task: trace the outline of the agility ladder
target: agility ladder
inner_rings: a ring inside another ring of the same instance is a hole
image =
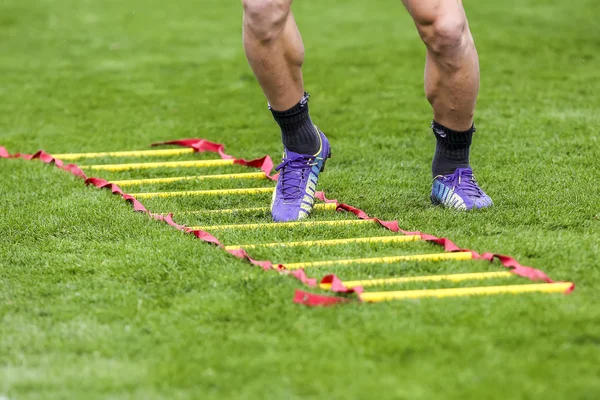
[[[346,211],[356,215],[358,219],[311,220],[277,223],[242,223],[186,227],[175,223],[170,215],[150,214],[207,241],[218,244],[232,254],[246,259],[257,265],[275,267],[282,272],[290,273],[311,286],[313,281],[304,274],[305,269],[323,271],[331,267],[377,264],[392,264],[409,261],[464,261],[477,259],[492,260],[497,257],[510,271],[481,272],[381,278],[343,281],[334,275],[326,275],[318,286],[322,289],[343,293],[356,293],[359,300],[366,302],[428,298],[458,297],[463,296],[534,293],[568,293],[573,290],[574,284],[570,282],[554,282],[539,270],[522,266],[512,258],[488,253],[481,255],[472,251],[462,250],[447,239],[441,239],[427,234],[406,232],[399,229],[396,221],[388,222],[368,217],[363,211],[336,201],[327,200],[321,191],[318,196],[325,202],[315,204],[315,209],[325,211]],[[58,166],[86,179],[86,183],[92,183],[99,187],[107,187],[127,200],[133,202],[136,210],[147,210],[139,203],[139,199],[168,198],[191,196],[202,197],[249,196],[273,193],[274,188],[272,182],[277,178],[270,175],[273,164],[269,157],[248,161],[232,157],[224,153],[222,145],[197,138],[163,143],[185,146],[185,148],[170,149],[58,154],[53,156],[40,151],[34,155],[10,155],[0,146],[0,157],[39,158],[46,162],[54,162]],[[268,261],[256,261],[248,255],[247,250],[322,246],[332,247],[345,244],[372,243],[404,244],[418,241],[427,241],[442,245],[446,251],[439,253],[365,257],[276,264]],[[326,227],[355,225],[359,224],[376,224],[401,234],[382,236],[262,243],[222,245],[211,233],[227,230],[274,229],[321,226]],[[87,178],[84,171],[108,171],[115,172],[173,168],[191,168],[196,169],[220,166],[230,166],[237,164],[261,169],[260,172],[190,175],[171,177],[124,179],[109,182],[99,178]],[[224,180],[264,180],[271,183],[268,187],[252,188],[142,192],[126,194],[118,186],[132,188],[142,185],[207,182]],[[508,279],[516,275],[546,282],[542,283],[493,286],[477,286],[434,289],[387,291],[363,291],[363,289],[378,286],[425,282],[442,282],[455,283],[467,281],[484,281],[490,279]],[[61,160],[79,160],[117,157],[121,158],[168,157],[190,154],[203,151],[215,152],[221,155],[220,159],[178,161],[159,161],[112,164],[64,165]],[[250,213],[269,213],[269,207],[242,207],[238,208],[186,210],[179,211],[175,215],[242,215]],[[311,305],[332,304],[349,301],[347,297],[329,297],[298,291],[295,298],[296,302]]]

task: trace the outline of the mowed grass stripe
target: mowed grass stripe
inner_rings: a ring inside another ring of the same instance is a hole
[[[192,191],[159,192],[133,193],[131,195],[139,199],[155,198],[157,197],[161,198],[189,196],[207,196],[230,195],[254,195],[273,192],[274,188],[270,187],[271,188],[249,188],[227,189],[206,190]]]
[[[89,158],[114,157],[141,157],[164,156],[173,156],[178,155],[191,154],[195,152],[195,150],[190,148],[182,148],[178,149],[147,150],[122,151],[104,152],[76,153],[53,154],[53,156],[62,160],[73,160]]]
[[[201,175],[185,176],[173,177],[153,178],[139,179],[117,180],[111,182],[121,186],[127,186],[151,184],[169,183],[183,181],[221,180],[232,179],[266,179],[266,174],[263,172],[252,172],[250,173],[220,174],[210,175]]]
[[[413,299],[434,297],[438,298],[483,295],[513,294],[534,293],[564,293],[571,288],[573,284],[568,281],[563,283],[552,283],[498,286],[477,287],[418,290],[379,292],[365,292],[360,295],[361,300],[365,302],[378,302],[394,300]]]
[[[356,238],[337,239],[321,240],[314,240],[290,242],[278,242],[253,244],[235,245],[225,246],[225,249],[229,250],[233,250],[241,248],[247,249],[279,247],[298,247],[321,246],[331,246],[344,244],[361,243],[399,243],[417,241],[421,239],[420,235],[401,235],[397,236],[364,237]]]
[[[497,278],[507,278],[517,276],[512,273],[507,271],[498,271],[496,272],[487,272],[469,273],[455,274],[433,275],[402,277],[362,280],[346,281],[342,281],[345,286],[350,288],[358,286],[366,287],[393,284],[416,282],[431,282],[444,281],[459,282],[469,280],[481,280]],[[332,284],[320,284],[320,287],[324,289],[330,289]]]
[[[203,167],[210,167],[226,165],[234,165],[234,159],[214,159],[212,160],[195,160],[187,161],[155,162],[136,163],[114,164],[84,165],[80,167],[84,170],[122,171],[140,169],[167,168],[180,168]]]
[[[367,258],[347,259],[320,261],[293,263],[282,263],[289,269],[295,269],[315,267],[350,265],[373,264],[388,264],[405,261],[431,261],[454,260],[472,260],[472,252],[454,252],[452,253],[440,253],[424,254],[397,256]]]
[[[273,228],[285,228],[311,226],[335,226],[352,225],[373,224],[376,222],[372,220],[351,219],[353,220],[335,220],[313,221],[274,222],[264,223],[231,224],[223,225],[199,226],[192,227],[191,229],[208,231],[215,230],[240,229]]]

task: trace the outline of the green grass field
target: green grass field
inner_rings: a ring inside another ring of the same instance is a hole
[[[106,191],[84,186],[79,178],[39,162],[0,159],[0,400],[10,399],[367,398],[414,399],[597,399],[600,392],[600,272],[597,261],[600,255],[600,97],[600,6],[597,1],[470,1],[465,3],[480,56],[482,79],[472,163],[481,185],[495,201],[493,209],[463,214],[430,206],[428,199],[434,138],[428,128],[431,112],[422,92],[424,49],[399,0],[302,1],[293,4],[307,50],[305,82],[312,95],[311,115],[333,142],[333,156],[319,184],[331,196],[385,219],[398,219],[402,228],[448,237],[462,247],[511,255],[559,280],[573,280],[578,286],[572,295],[532,294],[346,305],[330,308],[308,308],[291,303],[294,289],[304,287],[293,279],[263,271],[132,210],[130,205]],[[0,144],[12,152],[33,152],[41,148],[52,153],[145,149],[151,142],[197,136],[226,144],[229,153],[245,159],[270,154],[277,162],[281,149],[279,134],[246,61],[241,44],[241,6],[235,1],[4,0],[0,5]],[[253,256],[284,262],[439,251],[424,243],[349,245],[332,248],[256,249]],[[332,271],[346,278],[502,270],[499,264],[471,261],[337,267],[308,272],[313,277]],[[333,228],[225,231],[216,234],[226,244],[250,243],[390,234],[374,225]],[[142,201],[150,209],[157,212],[268,205],[268,195],[231,198],[183,198]],[[267,186],[265,181],[225,181],[127,188],[128,192]],[[227,167],[200,170],[163,170],[94,174],[110,179],[249,170]],[[184,216],[177,220],[191,225],[269,221],[268,214],[230,217]],[[392,286],[385,290],[448,287],[442,284]],[[317,211],[313,219],[349,218]],[[504,284],[501,279],[481,284]]]

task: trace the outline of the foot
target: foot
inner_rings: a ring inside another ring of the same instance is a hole
[[[327,158],[331,156],[330,146],[326,136],[315,127],[319,133],[320,143],[319,151],[313,155],[299,154],[285,149],[282,163],[275,168],[280,172],[276,188],[273,194],[271,209],[273,219],[277,222],[298,220],[309,216],[314,204],[314,197],[319,174],[323,170]]]
[[[442,205],[446,207],[462,210],[467,210],[485,208],[491,206],[493,203],[490,197],[483,192],[477,183],[470,168],[457,168],[453,174],[445,175],[439,175],[434,178],[431,196],[431,200],[434,205]]]

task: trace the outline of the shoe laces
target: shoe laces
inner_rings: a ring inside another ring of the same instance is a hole
[[[473,175],[471,170],[467,169],[459,169],[456,173],[452,175],[451,179],[453,180],[453,187],[459,187],[464,194],[471,197],[482,197],[484,194],[480,187],[478,185],[474,176]]]
[[[307,172],[309,172],[312,166],[316,164],[314,156],[306,155],[297,155],[289,158],[284,157],[282,162],[276,167],[276,171],[281,171],[278,181],[279,181],[281,189],[282,197],[284,201],[290,201],[295,199],[303,193],[302,187],[302,183],[306,181],[307,177]]]

